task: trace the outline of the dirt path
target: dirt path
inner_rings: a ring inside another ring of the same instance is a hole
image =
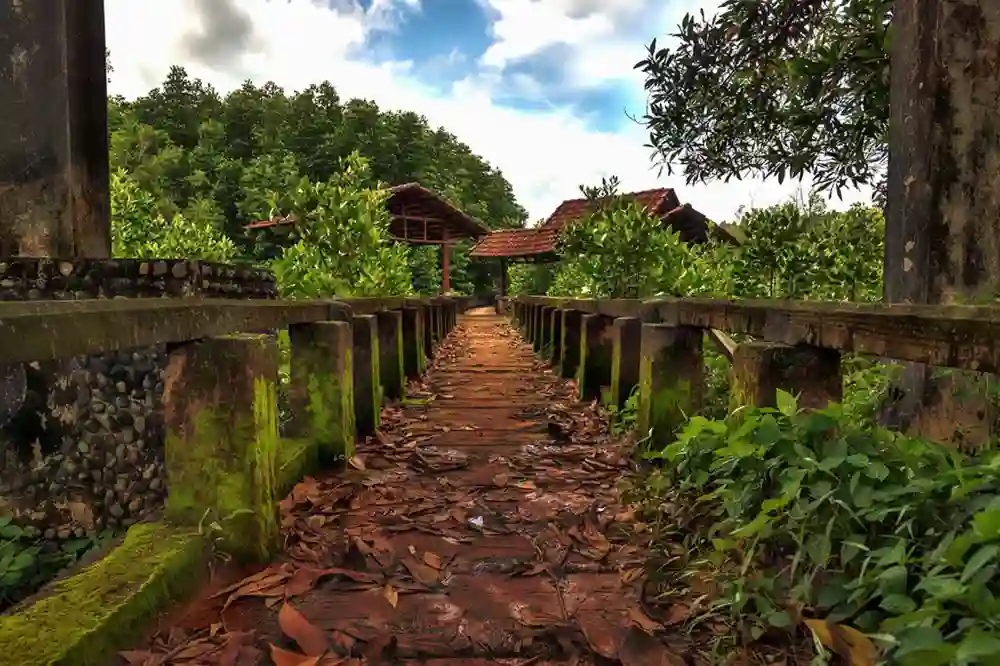
[[[631,514],[618,504],[614,487],[631,469],[626,455],[610,440],[591,408],[573,403],[571,389],[535,362],[530,349],[502,319],[479,311],[460,318],[458,330],[441,347],[424,384],[401,408],[386,409],[381,435],[363,445],[349,472],[301,483],[283,503],[286,552],[277,564],[209,598],[209,593],[183,613],[162,622],[151,649],[125,654],[130,664],[319,665],[377,663],[489,664],[574,664],[679,665],[687,662],[650,635],[660,629],[647,615],[640,600],[645,552],[628,542]]]

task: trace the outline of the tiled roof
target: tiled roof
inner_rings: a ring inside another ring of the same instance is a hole
[[[527,257],[553,253],[556,249],[558,232],[568,224],[584,217],[592,211],[595,204],[584,198],[563,201],[539,228],[529,229],[496,231],[487,236],[472,249],[469,256],[488,257]],[[648,212],[654,215],[662,215],[665,211],[674,209],[680,206],[673,189],[663,188],[622,194],[622,199],[636,201]]]
[[[626,201],[634,201],[639,204],[649,213],[658,216],[669,210],[679,207],[680,204],[673,190],[668,188],[655,189],[622,194],[621,198]],[[563,201],[556,209],[542,226],[545,228],[562,229],[566,224],[583,218],[593,210],[595,204],[586,198],[580,198]]]
[[[415,182],[388,187],[390,193],[386,205],[393,217],[393,233],[401,238],[409,236],[406,225],[415,221],[432,225],[434,240],[442,240],[443,227],[447,227],[449,239],[464,238],[478,238],[488,234],[490,230],[483,222],[462,211],[441,195]],[[244,230],[254,230],[295,224],[296,220],[294,215],[259,221],[245,225]]]
[[[538,228],[494,231],[480,241],[470,252],[470,256],[481,257],[516,257],[531,256],[553,252],[557,236],[555,230],[540,227]]]

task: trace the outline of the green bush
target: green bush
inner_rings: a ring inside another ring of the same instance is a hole
[[[816,616],[875,634],[885,645],[891,663],[912,666],[995,663],[1000,647],[1000,457],[969,458],[933,443],[904,436],[858,419],[839,404],[813,412],[799,411],[791,394],[778,392],[778,409],[747,409],[722,421],[693,417],[673,444],[647,456],[669,463],[654,474],[650,485],[675,498],[676,518],[697,528],[682,531],[693,554],[684,565],[710,570],[721,589],[715,610],[727,610],[757,638],[770,628],[786,628],[799,616]]]

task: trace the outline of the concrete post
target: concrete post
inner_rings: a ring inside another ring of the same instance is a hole
[[[809,409],[825,408],[830,401],[839,402],[842,398],[842,378],[840,366],[841,357],[838,351],[806,346],[790,346],[760,342],[739,344],[734,355],[732,369],[731,410],[743,406],[776,407],[776,391],[780,389],[799,396],[798,407]]]
[[[551,366],[558,368],[561,362],[563,342],[562,329],[563,310],[554,307],[550,317],[550,346],[551,350],[550,357]]]
[[[612,342],[610,332],[612,319],[598,314],[586,314],[582,316],[580,332],[580,357],[577,378],[580,399],[586,401],[602,399],[602,391],[610,386],[612,353]]]
[[[353,353],[354,397],[357,432],[362,437],[372,435],[380,424],[381,396],[378,327],[376,315],[354,315],[353,320]]]
[[[241,561],[266,562],[279,547],[278,498],[274,493],[279,442],[277,409],[278,351],[274,337],[266,335],[234,335],[184,344],[174,348],[169,357],[164,384],[165,459],[169,491],[165,515],[171,522],[192,527],[211,521],[222,523],[222,548]]]
[[[562,310],[562,318],[561,331],[562,339],[559,372],[560,376],[567,379],[576,377],[579,366],[581,351],[581,340],[582,312],[574,310]]]
[[[423,319],[424,309],[420,307],[405,307],[402,311],[403,354],[405,377],[409,379],[419,378],[426,366],[424,335],[425,328]]]
[[[403,314],[401,310],[390,310],[377,313],[377,325],[379,340],[381,382],[384,399],[398,400],[404,397],[405,389],[404,345],[403,336]]]
[[[613,347],[611,377],[611,402],[618,408],[624,407],[632,392],[639,385],[640,349],[641,345],[642,321],[636,317],[619,317],[614,319],[612,329],[612,341]]]
[[[651,448],[660,449],[671,442],[677,429],[691,416],[697,413],[702,403],[704,386],[703,332],[700,328],[643,323],[641,329],[639,419],[639,428],[642,435],[652,431]]]

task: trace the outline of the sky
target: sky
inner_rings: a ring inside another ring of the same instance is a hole
[[[648,133],[638,121],[645,109],[642,74],[632,69],[653,37],[666,46],[684,13],[715,10],[720,0],[159,0],[150,3],[133,0],[105,0],[107,38],[113,66],[109,92],[133,98],[160,84],[171,65],[177,64],[225,93],[249,79],[260,85],[270,80],[290,92],[328,79],[344,98],[373,99],[382,109],[413,111],[424,115],[433,126],[443,126],[504,174],[533,221],[547,217],[562,200],[579,196],[579,184],[598,184],[603,176],[618,175],[624,191],[672,186],[682,202],[688,203],[717,221],[733,221],[739,208],[781,203],[809,184],[752,180],[686,185],[681,174],[659,174],[646,143]],[[845,193],[837,207],[871,198],[866,191]]]

